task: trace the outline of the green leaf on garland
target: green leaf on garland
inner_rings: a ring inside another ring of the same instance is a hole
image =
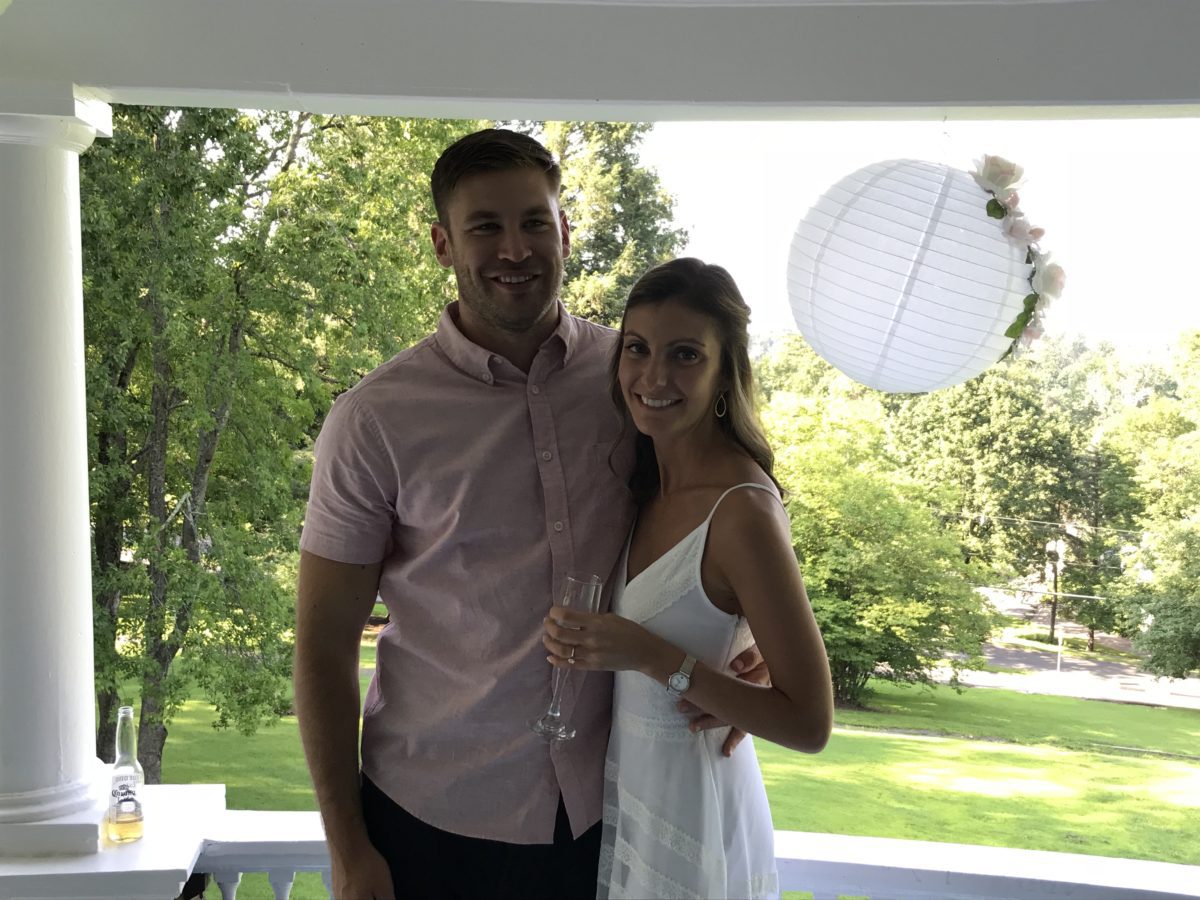
[[[1006,207],[993,197],[988,202],[986,208],[987,214],[991,217],[997,219],[1002,219],[1007,215],[1008,211]]]
[[[1027,252],[1025,261],[1027,265],[1032,265],[1034,262],[1032,247]]]
[[[1024,312],[1029,313],[1033,312],[1039,299],[1039,295],[1036,293],[1031,293],[1025,297],[1023,301]]]
[[[1027,310],[1021,313],[1005,332],[1005,336],[1014,340],[1020,337],[1022,333],[1032,318],[1032,312]]]

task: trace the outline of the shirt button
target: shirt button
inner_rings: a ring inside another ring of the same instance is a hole
[[[553,527],[556,532],[560,532],[564,530],[564,525],[562,521],[557,521],[553,523]]]
[[[479,376],[481,380],[486,383],[492,383],[492,376],[488,373],[483,373]]]
[[[533,385],[530,389],[532,394],[536,395],[540,394],[541,390],[538,385]]]
[[[541,453],[542,459],[547,461],[551,460],[553,455],[550,451],[546,450]]]

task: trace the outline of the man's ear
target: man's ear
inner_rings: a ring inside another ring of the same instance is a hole
[[[559,210],[559,216],[560,228],[562,240],[562,254],[565,258],[570,255],[570,248],[571,244],[570,237],[570,226],[564,211]]]
[[[448,230],[436,221],[431,227],[431,238],[437,260],[444,267],[449,268],[453,266],[453,254]]]

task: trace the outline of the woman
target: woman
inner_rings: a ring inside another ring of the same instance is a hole
[[[690,733],[683,699],[737,728],[800,751],[817,752],[826,744],[832,725],[832,690],[827,658],[793,553],[788,521],[772,471],[773,456],[754,412],[747,330],[749,311],[730,275],[721,268],[684,257],[643,274],[630,293],[611,370],[614,401],[628,410],[638,431],[638,464],[631,482],[640,511],[618,571],[612,613],[595,616],[555,608],[547,621],[545,641],[553,665],[616,671],[612,733],[608,752],[599,893],[602,897],[767,897],[778,895],[771,818],[751,740],[744,741],[724,760],[722,730]],[[773,678],[771,687],[748,684],[728,674],[728,664],[755,639]]]

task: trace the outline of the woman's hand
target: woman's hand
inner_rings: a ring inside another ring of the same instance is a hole
[[[555,667],[591,670],[635,670],[650,675],[667,665],[679,654],[671,645],[634,622],[611,613],[591,614],[556,607],[552,609],[544,624],[543,644],[550,653],[548,659]]]

